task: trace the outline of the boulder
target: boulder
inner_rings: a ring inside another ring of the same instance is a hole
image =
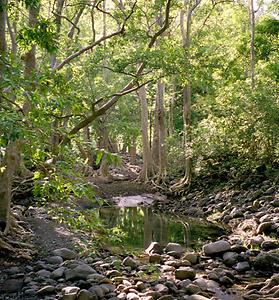
[[[168,243],[165,249],[166,254],[167,253],[172,252],[172,254],[176,254],[180,256],[181,256],[184,251],[183,247],[180,244],[176,243]]]
[[[175,272],[175,278],[181,280],[188,279],[192,280],[194,279],[196,275],[196,271],[192,268],[188,267],[182,267],[178,268]]]
[[[65,270],[65,276],[66,280],[79,279],[87,279],[88,275],[96,273],[96,272],[93,268],[86,264],[83,264],[79,265],[73,269],[69,269]]]
[[[67,286],[69,287],[64,287],[62,290],[63,300],[75,300],[77,297],[78,293],[80,290],[80,288],[79,287],[71,286]]]
[[[138,267],[139,263],[137,261],[130,257],[126,257],[122,262],[123,265],[129,267],[133,268],[131,269],[136,269]]]
[[[279,254],[275,253],[260,253],[255,259],[253,263],[255,270],[262,271],[273,271],[274,267],[274,266],[279,264]]]
[[[146,253],[150,255],[151,254],[162,254],[163,252],[163,247],[157,242],[152,242],[145,251]]]
[[[59,256],[66,260],[68,260],[75,259],[77,256],[76,252],[73,251],[67,248],[59,248],[61,249],[57,249],[53,251],[53,253],[55,256]]]
[[[210,256],[222,253],[230,250],[231,248],[231,247],[230,243],[224,240],[221,240],[219,241],[207,244],[203,246],[203,251],[206,256]]]

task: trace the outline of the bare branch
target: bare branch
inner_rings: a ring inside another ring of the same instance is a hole
[[[65,59],[59,64],[53,68],[53,71],[56,71],[61,69],[68,63],[85,52],[92,49],[103,42],[115,36],[122,34],[125,30],[125,26],[127,22],[130,18],[134,11],[137,1],[138,0],[136,0],[133,5],[131,10],[129,14],[126,16],[120,29],[108,35],[104,36],[100,38],[96,41],[89,45],[83,48],[69,56]]]
[[[62,18],[66,20],[71,24],[72,24],[73,27],[77,29],[79,35],[80,31],[79,27],[75,26],[77,25],[67,17],[63,15],[61,15],[53,11],[52,13],[56,16]]]

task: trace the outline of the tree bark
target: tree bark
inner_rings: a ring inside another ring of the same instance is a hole
[[[250,68],[251,84],[252,90],[255,86],[255,15],[254,4],[254,0],[249,0],[249,7],[250,25]]]
[[[3,171],[0,171],[0,230],[6,234],[8,232],[10,225],[10,209],[12,194],[11,192],[12,188],[13,176],[18,167],[20,163],[20,159],[19,144],[17,141],[11,141],[7,146],[4,160],[2,166]]]
[[[2,80],[4,71],[5,69],[5,63],[4,58],[6,54],[7,49],[6,36],[6,9],[7,1],[5,0],[0,0],[0,80]],[[2,101],[2,89],[0,92],[0,104]]]
[[[69,31],[68,36],[70,39],[74,39],[73,38],[75,31],[76,28],[79,21],[86,6],[86,2],[85,1],[82,5],[82,6],[78,11],[73,22],[73,24]]]
[[[148,107],[146,94],[146,90],[145,86],[144,86],[139,89],[138,94],[140,102],[141,112],[141,136],[142,140],[143,160],[143,166],[141,172],[139,176],[139,180],[145,182],[149,181],[150,178],[153,174],[153,162],[151,154],[151,151],[149,143],[148,128],[149,128],[148,123]]]

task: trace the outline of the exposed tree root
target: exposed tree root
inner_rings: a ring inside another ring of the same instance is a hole
[[[169,189],[170,191],[176,193],[176,194],[180,194],[184,192],[185,192],[185,190],[189,188],[191,182],[190,181],[188,178],[188,176],[185,176],[176,183],[172,185]]]

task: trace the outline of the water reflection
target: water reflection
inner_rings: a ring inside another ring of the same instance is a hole
[[[156,241],[165,246],[169,242],[176,242],[181,244],[188,248],[196,249],[200,247],[201,243],[207,240],[217,237],[225,233],[223,229],[213,224],[195,219],[181,219],[177,217],[158,214],[154,214],[150,207],[130,207],[120,208],[115,207],[111,208],[101,208],[99,211],[99,216],[109,228],[114,228],[118,227],[123,232],[124,236],[123,242],[127,245],[136,248],[146,248],[152,241]]]

